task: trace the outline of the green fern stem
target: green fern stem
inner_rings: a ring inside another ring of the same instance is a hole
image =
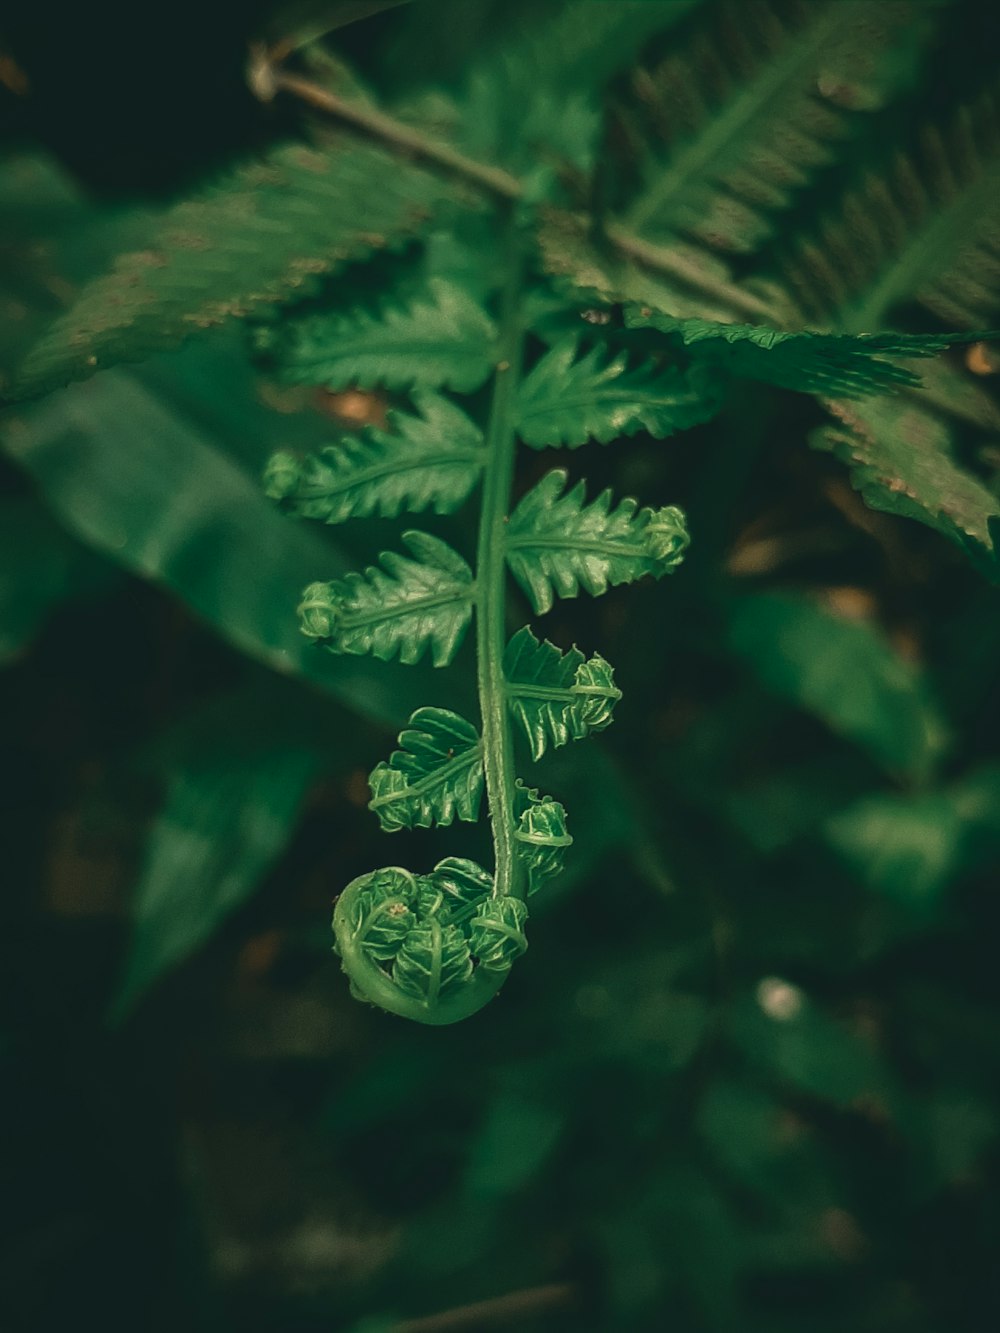
[[[506,642],[506,562],[507,528],[516,457],[515,405],[522,358],[524,333],[520,315],[520,300],[522,263],[514,222],[510,221],[507,228],[508,276],[502,299],[498,360],[486,437],[487,450],[477,548],[476,615],[478,691],[482,725],[485,782],[494,844],[495,867],[493,897],[524,896],[515,839],[514,793],[515,783],[513,748],[502,663]]]

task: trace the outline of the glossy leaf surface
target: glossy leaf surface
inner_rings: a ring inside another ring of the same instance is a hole
[[[611,723],[613,709],[622,692],[614,685],[613,668],[597,653],[588,660],[576,647],[565,653],[546,640],[539,641],[528,627],[523,627],[508,643],[503,662],[509,708],[519,722],[530,745],[533,759],[540,759],[549,745],[559,746],[606,728]]]
[[[474,822],[478,817],[483,785],[482,746],[479,734],[473,726],[455,713],[440,708],[422,708],[413,713],[408,728],[399,735],[400,750],[394,752],[388,761],[378,765],[370,776],[371,798],[368,807],[376,813],[384,831],[449,824],[456,818]]]

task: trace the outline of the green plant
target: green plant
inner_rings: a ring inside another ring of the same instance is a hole
[[[303,458],[282,450],[267,467],[266,492],[292,514],[326,523],[405,512],[451,515],[481,485],[474,567],[438,535],[409,529],[378,566],[306,587],[299,609],[303,633],[334,653],[448,666],[474,619],[479,726],[450,709],[417,707],[392,756],[371,773],[371,807],[386,832],[478,819],[484,789],[493,837],[494,871],[451,857],[420,876],[393,867],[357,878],[340,894],[333,922],[337,946],[356,994],[426,1023],[451,1022],[490,1000],[526,944],[527,900],[559,867],[571,839],[563,806],[515,778],[515,731],[533,755],[608,726],[619,691],[603,657],[563,652],[524,627],[509,637],[508,570],[537,617],[565,598],[674,570],[689,539],[677,507],[643,508],[606,490],[593,500],[560,469],[548,472],[514,505],[516,446],[574,448],[643,433],[658,440],[711,419],[741,378],[824,396],[843,423],[817,441],[834,449],[865,412],[848,401],[920,383],[901,358],[926,357],[969,335],[859,332],[886,304],[843,315],[842,330],[799,331],[720,318],[726,310],[795,323],[791,291],[805,290],[796,270],[788,290],[718,277],[702,248],[745,250],[774,233],[788,173],[812,169],[846,113],[830,106],[769,162],[767,191],[741,174],[741,154],[754,151],[776,115],[803,109],[796,82],[845,65],[858,49],[835,5],[784,30],[781,60],[761,68],[701,138],[697,128],[664,165],[660,147],[646,150],[626,206],[601,179],[595,87],[648,31],[668,28],[686,6],[603,9],[582,47],[563,51],[574,21],[572,5],[504,43],[470,72],[444,116],[451,135],[432,124],[419,100],[390,115],[319,49],[311,48],[312,82],[258,51],[251,75],[259,95],[293,92],[363,136],[287,150],[174,212],[157,243],[90,287],[21,362],[16,391],[36,390],[54,376],[142,353],[194,325],[258,311],[255,348],[264,370],[287,382],[396,393],[389,420]],[[668,58],[621,120],[655,114],[654,90],[692,75]],[[436,216],[433,243],[388,263],[373,257],[426,224]],[[899,41],[899,15],[860,6],[882,43]],[[315,276],[350,261],[348,294],[315,288]],[[864,71],[873,91],[892,85],[894,65],[869,56]],[[947,519],[966,544],[985,537],[978,519]],[[283,308],[268,305],[309,279],[311,295]],[[879,504],[870,462],[861,483]],[[702,298],[677,295],[671,273]],[[249,253],[256,285],[247,286],[242,270]],[[982,501],[969,481],[967,509]],[[900,285],[883,277],[879,294]]]

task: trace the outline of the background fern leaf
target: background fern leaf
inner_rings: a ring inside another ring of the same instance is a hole
[[[858,399],[897,386],[918,386],[921,380],[914,370],[886,358],[919,358],[933,356],[947,347],[971,339],[965,335],[906,334],[898,333],[848,335],[783,331],[763,326],[718,323],[695,319],[678,319],[647,308],[626,308],[625,323],[632,330],[655,329],[677,344],[692,349],[735,375],[802,392]]]
[[[389,414],[391,433],[371,426],[359,437],[350,436],[301,460],[286,451],[273,456],[265,473],[265,492],[293,514],[332,523],[374,514],[393,518],[402,511],[419,512],[429,508],[440,514],[452,512],[462,504],[477,481],[483,465],[484,451],[481,431],[457,406],[437,395],[425,392],[413,396],[419,416],[395,410]]]
[[[399,735],[400,750],[395,751],[387,762],[380,763],[370,775],[371,800],[368,807],[378,816],[383,831],[451,824],[455,818],[474,823],[478,818],[483,786],[482,744],[476,728],[460,716],[448,710],[424,707],[411,716],[409,727]]]
[[[649,363],[631,367],[626,352],[613,355],[596,346],[580,354],[577,339],[569,338],[550,348],[520,385],[518,404],[518,428],[521,440],[534,447],[557,445],[579,446],[592,439],[602,443],[643,431],[659,439],[708,419],[718,408],[721,398],[717,380],[695,368],[692,372],[673,367],[659,367]]]
[[[456,197],[455,187],[375,146],[331,139],[323,149],[285,144],[258,162],[242,166],[200,196],[177,204],[150,226],[147,246],[117,260],[113,271],[86,284],[68,309],[26,353],[8,391],[10,397],[30,396],[120,362],[135,361],[182,341],[189,334],[248,314],[295,292],[310,276],[330,273],[378,248],[396,244],[416,232],[445,198]]]
[[[535,760],[540,759],[550,743],[557,747],[610,726],[614,706],[622,694],[614,684],[612,667],[597,653],[588,661],[576,647],[565,653],[546,640],[539,641],[528,627],[522,627],[508,643],[503,664],[509,707],[523,728]]]
[[[923,409],[920,403],[908,399],[872,400],[862,404],[830,403],[838,422],[814,433],[810,440],[813,447],[831,452],[849,466],[852,483],[871,508],[916,519],[956,541],[995,582],[1000,576],[996,540],[1000,518],[1000,501],[974,476],[955,463],[949,429],[940,417]]]
[[[776,274],[807,319],[850,332],[884,328],[893,309],[904,303],[918,301],[951,325],[988,328],[1000,310],[1000,93],[994,86],[957,110],[943,127],[933,122],[925,125],[911,151],[895,149],[848,186],[835,206],[824,208],[814,223],[776,248],[772,258]]]
[[[609,586],[630,582],[648,573],[659,579],[678,565],[689,540],[683,514],[675,507],[639,509],[636,501],[626,498],[611,508],[611,490],[605,490],[589,506],[584,504],[585,488],[582,482],[563,495],[568,476],[564,470],[550,471],[519,503],[508,524],[507,555],[509,567],[539,615],[549,610],[556,594],[562,597],[577,597],[580,588],[595,596],[603,594]]]
[[[414,664],[429,647],[435,667],[447,665],[459,647],[472,614],[473,580],[468,564],[444,542],[428,534],[412,531],[402,534],[414,560],[391,551],[381,554],[382,568],[370,567],[363,573],[350,573],[340,580],[309,585],[298,608],[302,631],[335,653],[370,654],[385,661],[398,656],[403,663]]]
[[[430,277],[418,295],[403,303],[390,300],[373,313],[363,308],[310,315],[287,324],[276,334],[270,325],[258,329],[257,348],[277,358],[280,377],[289,382],[321,385],[334,392],[352,385],[367,389],[382,386],[392,389],[449,387],[457,392],[471,392],[482,384],[492,369],[497,330],[491,317],[461,286],[442,277]]]
[[[860,110],[871,111],[909,70],[911,49],[929,34],[931,9],[925,4],[874,0],[828,0],[803,4],[748,0],[729,0],[713,6],[687,43],[671,51],[656,67],[640,69],[633,82],[641,122],[632,132],[661,143],[644,166],[645,184],[624,215],[624,226],[646,239],[663,244],[683,236],[717,250],[741,253],[752,252],[774,232],[776,215],[787,209],[815,171],[833,160],[833,145],[851,131]]]

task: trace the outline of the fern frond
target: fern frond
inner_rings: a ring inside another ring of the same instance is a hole
[[[750,253],[774,232],[776,219],[817,170],[833,160],[833,146],[851,131],[859,109],[867,112],[882,101],[908,66],[912,48],[928,35],[930,10],[926,4],[876,0],[776,3],[771,0],[723,0],[685,46],[672,51],[657,67],[636,73],[634,90],[644,124],[635,132],[662,142],[645,166],[645,184],[622,220],[627,228],[647,240],[665,245],[683,236],[719,251]]]
[[[983,484],[954,460],[950,430],[940,417],[923,409],[920,403],[909,399],[871,400],[862,404],[828,403],[838,423],[820,429],[809,438],[812,447],[832,453],[849,466],[852,484],[873,509],[916,519],[953,540],[995,581],[1000,577],[1000,502]]]
[[[404,510],[415,513],[430,509],[439,514],[451,513],[464,502],[480,475],[485,457],[481,430],[455,405],[437,394],[422,392],[412,397],[419,416],[395,410],[388,415],[391,432],[370,427],[359,437],[350,436],[302,460],[285,451],[273,456],[264,474],[265,493],[297,516],[334,523],[375,514],[393,518]]]
[[[677,567],[689,540],[683,514],[675,507],[639,509],[636,501],[624,498],[613,509],[611,491],[606,490],[587,506],[582,482],[563,495],[568,473],[558,469],[547,474],[520,502],[511,517],[507,532],[507,558],[509,567],[539,615],[551,609],[555,594],[568,598],[577,596],[580,588],[595,596],[603,594],[609,586],[630,582],[648,573],[658,578]]]
[[[994,88],[958,110],[949,125],[928,124],[922,130],[915,151],[895,153],[848,188],[835,208],[821,215],[814,227],[774,251],[774,270],[807,319],[850,331],[884,327],[893,308],[910,300],[920,302],[951,325],[987,329],[1000,311],[1000,92]]]
[[[383,831],[451,824],[456,817],[474,823],[478,817],[483,787],[482,743],[476,727],[449,710],[424,707],[411,715],[409,727],[399,735],[400,748],[375,768],[369,778],[371,793],[369,807],[378,817]]]
[[[276,360],[279,376],[287,382],[321,385],[332,392],[355,386],[365,389],[381,386],[396,390],[445,387],[464,393],[477,389],[492,371],[497,331],[491,316],[458,284],[440,277],[430,277],[421,293],[402,303],[392,299],[373,312],[360,308],[309,315],[279,326],[263,325],[256,333],[257,350]]]
[[[429,1004],[433,1004],[463,989],[472,976],[473,966],[469,942],[459,925],[442,925],[433,919],[411,928],[393,964],[391,978],[401,992]]]
[[[598,653],[588,660],[576,647],[565,654],[547,640],[539,641],[528,627],[523,627],[508,642],[503,661],[509,708],[523,728],[535,760],[540,759],[549,744],[558,747],[606,728],[611,722],[614,707],[622,692],[615,686],[611,667]]]
[[[514,812],[519,824],[515,832],[519,851],[527,869],[529,896],[541,888],[547,880],[559,874],[562,870],[566,851],[573,841],[567,829],[565,808],[549,796],[540,796],[537,789],[529,788],[519,781],[515,789]]]
[[[649,363],[631,366],[626,352],[614,355],[597,346],[581,353],[576,339],[567,338],[550,349],[520,385],[517,410],[519,436],[525,443],[537,448],[555,445],[578,447],[591,439],[603,443],[644,430],[658,440],[711,418],[722,401],[717,380],[696,367],[692,372],[674,367],[662,367]]]
[[[859,398],[898,386],[918,386],[921,380],[914,371],[888,358],[920,358],[933,356],[949,346],[971,340],[968,334],[833,334],[782,331],[762,326],[717,323],[698,319],[678,319],[649,309],[630,307],[625,310],[626,328],[639,331],[653,329],[666,336],[676,345],[695,349],[696,355],[704,355],[736,375],[793,390],[836,397]]]
[[[443,200],[456,197],[456,187],[377,147],[334,139],[323,149],[285,144],[259,162],[243,166],[198,197],[175,205],[150,227],[148,244],[139,252],[121,256],[112,272],[84,285],[70,308],[24,356],[8,396],[27,397],[121,362],[135,361],[177,344],[192,333],[250,313],[294,293],[309,278],[331,272],[378,249],[397,244],[418,231]]]
[[[381,555],[382,568],[370,567],[363,573],[353,573],[333,582],[312,584],[305,590],[299,609],[302,633],[317,640],[334,653],[370,654],[387,661],[398,655],[403,664],[417,663],[429,647],[435,667],[447,665],[458,650],[471,617],[474,588],[471,571],[465,560],[441,540],[422,532],[410,531],[401,535],[414,560],[390,551]]]

